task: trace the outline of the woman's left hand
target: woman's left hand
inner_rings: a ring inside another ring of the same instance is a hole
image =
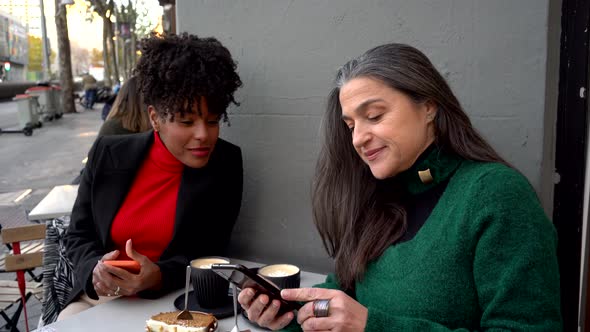
[[[319,331],[323,330],[344,331],[364,331],[367,322],[368,314],[368,309],[343,292],[339,290],[316,288],[302,288],[298,289],[285,289],[281,291],[281,298],[291,301],[308,302],[298,311],[297,320],[304,331]],[[328,316],[324,317],[315,317],[313,310],[314,300],[329,300],[329,305]]]
[[[121,268],[105,265],[107,271],[117,277],[116,284],[119,288],[118,295],[130,296],[147,289],[158,289],[161,285],[161,272],[159,266],[151,261],[145,256],[138,253],[133,249],[131,240],[128,240],[126,244],[126,253],[128,257],[140,264],[141,268],[138,274],[131,273]]]

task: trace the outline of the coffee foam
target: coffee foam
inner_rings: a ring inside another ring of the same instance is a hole
[[[299,268],[293,265],[287,264],[276,264],[274,265],[270,265],[263,267],[258,270],[258,273],[264,276],[271,277],[285,277],[293,275],[299,272]]]
[[[195,268],[206,269],[210,269],[213,263],[214,264],[227,264],[230,262],[229,261],[219,258],[199,258],[201,259],[196,259],[192,261],[191,262],[191,267]]]

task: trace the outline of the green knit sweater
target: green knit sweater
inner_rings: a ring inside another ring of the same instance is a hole
[[[413,239],[390,247],[379,258],[368,265],[364,278],[356,283],[356,300],[369,309],[366,331],[561,331],[560,298],[555,228],[545,214],[532,187],[521,173],[501,164],[473,162],[446,155],[434,149],[425,160],[399,176],[412,194],[421,193],[450,177],[447,187],[431,214]],[[430,169],[435,181],[426,185],[420,181],[416,171]],[[337,280],[331,274],[325,282],[316,287],[338,288]],[[295,323],[288,329],[299,328]]]

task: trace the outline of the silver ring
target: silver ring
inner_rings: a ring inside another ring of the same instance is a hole
[[[117,286],[117,288],[114,293],[115,296],[119,296],[119,293],[121,289],[120,290],[120,286]]]
[[[315,300],[313,303],[313,313],[315,317],[327,317],[329,314],[329,304],[330,300],[328,299],[326,300]]]

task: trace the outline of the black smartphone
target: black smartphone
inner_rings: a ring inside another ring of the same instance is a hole
[[[303,305],[294,301],[287,301],[281,298],[280,293],[281,289],[273,283],[251,270],[240,264],[212,264],[211,269],[216,273],[225,279],[234,284],[240,289],[251,288],[260,293],[263,293],[269,296],[271,300],[275,299],[280,301],[281,305],[279,310],[279,314],[294,310],[299,310]]]

